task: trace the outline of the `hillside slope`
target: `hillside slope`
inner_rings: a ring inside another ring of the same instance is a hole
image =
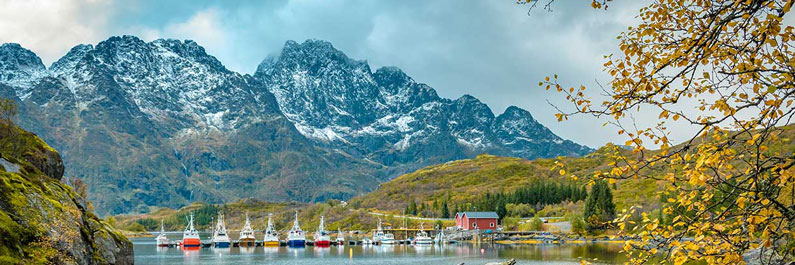
[[[375,191],[351,200],[350,204],[359,207],[399,213],[405,208],[409,200],[427,203],[445,200],[449,193],[450,205],[471,203],[487,193],[511,192],[534,181],[542,180],[559,183],[587,184],[585,179],[574,180],[567,175],[562,177],[557,170],[552,170],[556,159],[544,159],[528,160],[520,158],[480,155],[475,158],[453,161],[424,168],[382,184]],[[656,182],[651,180],[624,180],[615,184],[614,199],[618,209],[632,205],[655,206],[660,204],[656,193],[658,187]],[[605,154],[620,147],[608,145],[593,153],[579,158],[561,157],[557,159],[566,165],[569,173],[580,176],[588,176],[596,171],[609,169],[608,164],[611,160]]]
[[[0,264],[133,264],[133,251],[131,242],[93,214],[86,201],[69,186],[60,182],[65,168],[58,153],[35,135],[15,127],[9,128],[3,124],[0,130]]]

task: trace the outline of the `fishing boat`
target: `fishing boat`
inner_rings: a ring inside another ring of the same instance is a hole
[[[420,230],[417,235],[414,239],[414,244],[416,245],[420,245],[433,244],[433,240],[432,239],[424,229],[424,224],[421,224],[421,226]]]
[[[379,217],[378,222],[377,229],[373,236],[373,240],[375,244],[381,244],[381,242],[384,236],[385,235],[381,225],[381,220]]]
[[[330,237],[325,230],[324,223],[324,217],[322,216],[321,215],[319,227],[314,236],[314,245],[318,247],[326,247],[330,246]]]
[[[295,216],[294,225],[291,230],[289,230],[287,239],[288,241],[288,246],[293,247],[304,247],[306,243],[306,240],[304,232],[300,227],[298,221],[297,211],[296,210]]]
[[[170,242],[166,235],[165,236],[164,225],[162,218],[161,220],[161,227],[160,234],[157,236],[156,241],[158,247],[168,247]]]
[[[251,247],[255,246],[256,240],[254,234],[254,232],[251,226],[248,213],[246,213],[246,220],[245,224],[240,233],[239,240],[239,246],[242,247]]]
[[[263,242],[263,246],[268,247],[277,247],[280,245],[279,240],[278,232],[275,230],[272,221],[272,216],[270,213],[268,216],[268,224],[267,228],[265,232],[265,236]]]
[[[194,226],[194,218],[193,213],[191,213],[188,225],[185,230],[183,234],[183,238],[181,242],[181,247],[201,247],[201,241],[198,232]]]
[[[373,245],[373,241],[370,238],[366,237],[362,239],[362,245]]]
[[[230,241],[224,223],[224,216],[223,212],[220,212],[216,226],[213,233],[212,242],[213,246],[217,248],[226,248],[230,247]]]
[[[393,245],[397,243],[393,234],[391,233],[385,233],[381,240],[380,244],[387,245]]]
[[[338,246],[343,246],[345,243],[345,236],[343,232],[342,232],[340,228],[338,228],[338,230],[336,238],[336,242]]]

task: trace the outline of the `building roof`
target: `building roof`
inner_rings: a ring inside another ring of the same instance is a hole
[[[493,218],[498,219],[498,216],[496,212],[461,212],[457,213],[457,216],[461,216],[465,215],[469,218],[477,219],[484,218]]]

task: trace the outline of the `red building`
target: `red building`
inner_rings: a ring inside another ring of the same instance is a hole
[[[465,230],[469,230],[482,229],[480,230],[497,229],[498,215],[494,212],[460,212],[456,214],[456,226]]]

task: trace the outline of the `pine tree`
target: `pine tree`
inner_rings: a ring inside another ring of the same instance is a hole
[[[442,203],[441,218],[450,218],[450,215],[448,207],[448,201],[445,201]]]
[[[506,202],[500,202],[496,210],[496,212],[499,218],[499,220],[502,220],[507,214],[507,209],[505,203]]]
[[[591,191],[588,197],[587,196],[584,214],[584,218],[588,224],[590,230],[599,229],[604,227],[605,223],[611,221],[615,216],[615,205],[613,202],[612,193],[607,183],[602,180],[597,180],[591,188]]]
[[[412,199],[410,199],[410,201],[409,205],[407,209],[407,213],[411,215],[416,215],[417,213],[417,206],[416,202]]]

